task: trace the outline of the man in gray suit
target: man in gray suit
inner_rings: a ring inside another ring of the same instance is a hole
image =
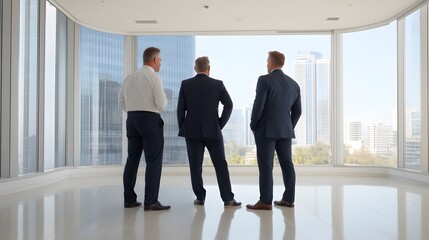
[[[301,103],[300,88],[298,84],[281,70],[285,61],[285,55],[276,51],[270,51],[267,61],[267,66],[268,74],[259,77],[256,90],[256,95],[252,110],[250,127],[254,134],[257,150],[257,159],[259,171],[259,180],[260,200],[255,204],[248,204],[246,208],[256,210],[271,210],[273,197],[273,178],[272,173],[273,167],[274,149],[277,153],[282,172],[285,190],[281,200],[273,202],[277,206],[294,207],[295,187],[295,172],[292,157],[291,144],[294,137],[294,129],[301,115]]]
[[[210,69],[210,63],[208,57],[200,57],[195,60],[195,66],[194,68],[197,73],[195,77],[182,81],[180,89],[177,110],[177,116],[179,127],[179,136],[185,137],[191,175],[192,188],[196,196],[194,203],[196,205],[204,205],[206,195],[206,191],[203,186],[202,171],[202,166],[205,146],[208,149],[215,169],[220,192],[225,207],[241,206],[241,202],[236,202],[232,193],[228,167],[225,157],[223,138],[221,130],[225,125],[229,119],[233,108],[233,103],[222,81],[209,77]],[[219,102],[224,105],[221,116],[219,119],[218,110]]]

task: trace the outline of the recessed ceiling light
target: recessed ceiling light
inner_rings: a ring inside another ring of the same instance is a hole
[[[138,24],[155,24],[158,22],[155,20],[136,20],[134,21]]]
[[[339,17],[329,17],[325,19],[328,21],[335,21],[339,20]]]

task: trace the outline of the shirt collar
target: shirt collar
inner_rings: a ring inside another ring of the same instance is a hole
[[[144,68],[148,69],[154,72],[156,71],[150,66],[148,65],[143,65],[143,69]]]
[[[271,71],[272,72],[273,72],[277,70],[280,70],[281,72],[281,68],[276,68]]]

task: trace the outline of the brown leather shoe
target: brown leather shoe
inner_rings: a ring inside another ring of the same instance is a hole
[[[246,205],[247,208],[253,210],[272,210],[272,205],[270,204],[265,204],[259,201],[257,203],[253,205],[251,204]]]
[[[294,207],[294,203],[293,202],[289,202],[285,201],[283,199],[279,201],[274,201],[274,205],[287,207],[292,208]]]

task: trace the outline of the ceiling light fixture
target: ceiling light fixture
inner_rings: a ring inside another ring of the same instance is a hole
[[[329,17],[325,19],[328,21],[335,21],[339,20],[339,17]]]
[[[155,20],[136,20],[134,21],[138,24],[155,24],[158,22]]]

